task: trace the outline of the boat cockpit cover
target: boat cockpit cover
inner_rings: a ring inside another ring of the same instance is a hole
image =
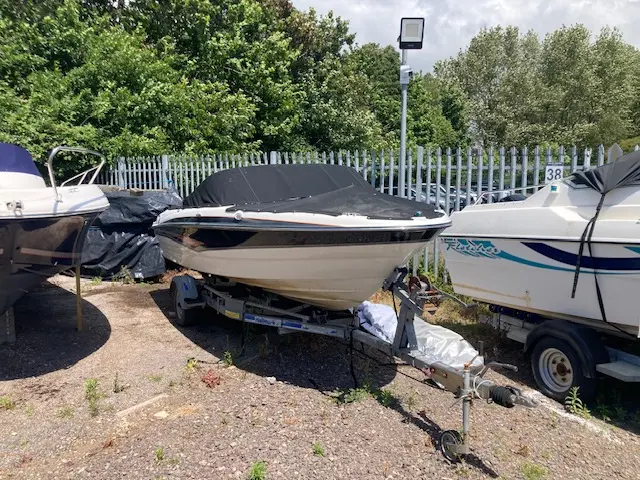
[[[281,213],[297,211],[332,215],[355,214],[384,219],[409,219],[416,216],[431,218],[440,218],[444,213],[435,210],[433,206],[381,193],[373,188],[360,174],[350,167],[338,165],[314,164],[291,164],[287,165],[265,165],[235,168],[218,172],[208,177],[188,196],[184,199],[183,208],[193,208],[230,205],[229,211],[239,210]]]
[[[576,172],[570,177],[570,181],[577,185],[585,185],[603,194],[605,194],[617,188],[629,185],[640,183],[640,151],[634,151],[619,158],[611,163],[605,164],[599,167],[583,171]]]
[[[0,171],[4,172],[25,173],[42,177],[36,166],[30,154],[26,149],[14,144],[2,143],[0,141]]]

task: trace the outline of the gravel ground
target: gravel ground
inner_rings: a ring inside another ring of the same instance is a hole
[[[75,298],[69,291],[75,282],[71,277],[55,277],[46,286],[24,298],[15,309],[18,343],[0,346],[0,478],[40,479],[125,478],[155,479],[192,478],[203,479],[248,478],[251,468],[264,461],[264,478],[303,479],[543,479],[637,479],[640,468],[640,441],[632,419],[617,426],[594,419],[584,421],[565,413],[558,404],[548,400],[537,410],[503,408],[477,401],[472,410],[472,454],[461,464],[450,465],[434,447],[439,431],[461,427],[460,408],[449,393],[438,391],[408,377],[422,380],[422,374],[411,367],[387,368],[355,355],[355,371],[360,383],[368,378],[370,391],[385,390],[383,397],[352,390],[347,402],[335,401],[334,391],[348,392],[354,386],[345,347],[331,339],[299,334],[278,337],[265,335],[266,330],[245,331],[246,345],[241,353],[243,325],[219,319],[181,330],[172,325],[168,284],[144,285],[84,284],[84,331],[75,332]],[[526,387],[532,384],[518,351],[488,342],[488,352],[504,354],[507,361],[520,362],[524,373],[508,378],[491,371],[490,379]],[[97,385],[87,399],[86,381],[95,378]]]

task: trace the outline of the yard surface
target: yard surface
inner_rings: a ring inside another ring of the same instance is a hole
[[[75,331],[74,278],[59,276],[22,299],[15,309],[18,341],[13,345],[0,345],[0,478],[69,479],[73,478],[198,479],[459,479],[638,479],[640,467],[639,415],[624,406],[636,396],[620,397],[598,407],[600,411],[621,421],[615,425],[595,418],[584,420],[564,412],[561,405],[547,400],[539,409],[507,408],[476,401],[472,409],[472,455],[461,464],[449,464],[435,448],[440,430],[461,428],[461,413],[452,395],[420,383],[424,375],[411,367],[388,368],[356,355],[353,360],[360,388],[354,389],[346,347],[331,339],[307,335],[267,336],[264,330],[247,330],[239,323],[215,318],[184,330],[173,325],[168,283],[131,285],[83,281],[84,331]],[[516,347],[487,341],[486,356],[519,364],[522,372],[508,378],[494,371],[489,378],[530,389],[529,367]],[[478,335],[478,328],[469,328],[470,336]],[[241,353],[243,332],[246,342]]]

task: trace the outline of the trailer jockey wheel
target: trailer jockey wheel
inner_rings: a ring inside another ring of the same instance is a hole
[[[463,442],[462,437],[458,431],[454,430],[447,430],[441,433],[440,440],[440,450],[444,457],[451,462],[456,463],[460,461],[461,456],[456,452],[454,447],[462,445]]]

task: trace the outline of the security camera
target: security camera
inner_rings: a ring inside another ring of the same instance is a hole
[[[413,72],[412,68],[408,65],[401,65],[400,70],[400,84],[403,85],[408,85],[413,75]]]

